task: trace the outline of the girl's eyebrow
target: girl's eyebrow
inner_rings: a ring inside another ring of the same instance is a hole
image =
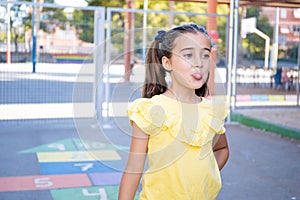
[[[209,48],[203,48],[203,50],[207,50],[207,51],[211,52],[211,49]]]
[[[191,47],[187,47],[189,48],[184,48],[179,51],[181,52],[187,50],[192,50],[195,48]],[[205,50],[211,52],[211,49],[209,48],[202,48],[202,50]]]
[[[191,50],[195,48],[189,47],[188,48],[184,48],[179,51],[181,52],[187,50]]]

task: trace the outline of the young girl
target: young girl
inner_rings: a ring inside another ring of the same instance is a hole
[[[146,62],[146,76],[143,91],[143,97],[134,101],[128,109],[128,114],[132,127],[132,138],[127,165],[122,178],[119,193],[119,200],[133,200],[143,172],[146,155],[148,155],[148,168],[143,176],[142,187],[139,199],[158,200],[210,200],[215,199],[221,187],[220,171],[226,163],[229,154],[224,125],[224,119],[227,113],[225,110],[226,106],[220,101],[207,98],[208,94],[207,82],[209,77],[209,68],[214,64],[210,58],[211,48],[211,40],[205,28],[194,24],[180,25],[168,31],[159,31],[147,53]],[[166,72],[170,73],[171,83],[169,88],[166,81]]]

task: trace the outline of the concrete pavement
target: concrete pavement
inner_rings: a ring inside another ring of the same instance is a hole
[[[117,192],[121,174],[126,162],[126,153],[129,146],[130,138],[128,134],[130,128],[126,117],[111,119],[105,123],[111,128],[99,129],[100,125],[93,121],[75,122],[71,120],[57,121],[41,121],[28,123],[12,122],[1,124],[0,133],[1,137],[0,144],[3,149],[0,153],[1,162],[0,175],[0,199],[6,200],[29,199],[51,199],[56,200],[83,199],[107,199],[112,200],[117,199]],[[235,123],[226,124],[228,139],[230,146],[230,159],[222,172],[223,182],[223,188],[218,198],[222,200],[232,199],[259,200],[270,199],[274,200],[289,199],[300,199],[300,163],[299,159],[300,151],[300,141],[288,139],[272,133]],[[91,159],[83,152],[88,149],[89,154],[93,155]],[[100,158],[95,155],[93,150],[100,152]]]
[[[300,126],[299,122],[300,118],[300,107],[275,107],[247,108],[243,108],[237,109],[232,112],[232,118],[233,120],[248,126],[261,129],[266,131],[270,131],[276,133],[285,137],[293,138],[299,140],[300,140]]]
[[[300,191],[299,192],[300,180],[300,170],[299,168],[300,162],[298,158],[300,154],[300,145],[299,141],[295,141],[283,138],[272,133],[259,130],[237,124],[235,125],[229,125],[227,133],[231,151],[230,158],[228,163],[222,172],[223,182],[223,188],[218,199],[243,199],[248,200],[257,199],[262,200],[266,199],[270,200],[299,199]]]

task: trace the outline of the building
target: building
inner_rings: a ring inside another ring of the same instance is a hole
[[[279,44],[282,48],[284,46],[286,47],[291,46],[295,46],[299,42],[300,20],[300,7],[299,9],[291,8],[279,8]],[[270,24],[273,26],[275,25],[276,13],[276,8],[274,7],[262,7],[262,11],[261,14],[266,16],[269,20]]]

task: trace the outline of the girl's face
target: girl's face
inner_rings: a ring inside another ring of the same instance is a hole
[[[178,88],[186,89],[190,89],[194,90],[202,87],[205,82],[207,81],[209,72],[209,68],[212,63],[210,56],[211,51],[210,48],[211,46],[210,41],[207,36],[202,33],[197,32],[196,34],[192,33],[186,33],[181,35],[175,39],[174,43],[175,45],[172,51],[172,56],[169,60],[167,57],[163,57],[162,60],[163,65],[166,69],[171,71],[172,85],[171,87],[174,89],[180,89]]]

